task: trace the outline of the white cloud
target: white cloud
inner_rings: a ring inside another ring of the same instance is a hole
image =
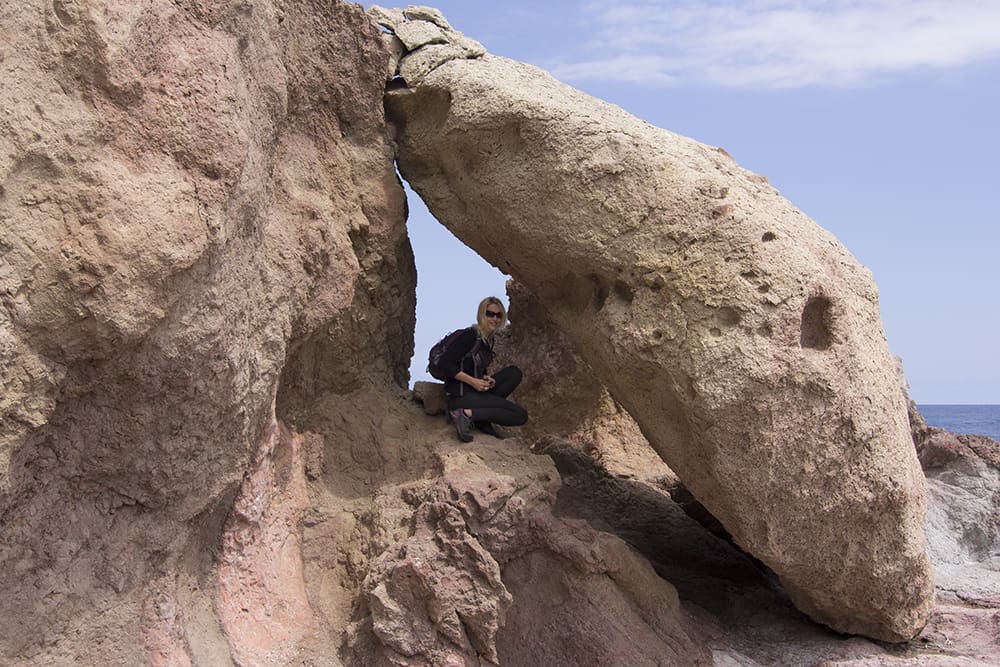
[[[685,82],[730,86],[787,87],[818,85],[856,86],[926,67],[950,69],[1000,56],[1000,0],[723,0],[691,1],[651,0],[623,4],[587,4],[581,18],[591,27],[593,38],[582,42],[583,52],[601,54],[592,58],[569,54],[563,62],[549,67],[557,77],[571,81],[640,81],[667,84]]]

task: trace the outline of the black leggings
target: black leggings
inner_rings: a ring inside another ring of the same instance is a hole
[[[449,410],[468,408],[472,411],[471,419],[475,422],[489,422],[506,426],[520,426],[527,422],[528,414],[524,408],[506,398],[521,383],[522,373],[516,366],[509,366],[492,375],[496,383],[489,391],[479,392],[465,384],[463,396],[449,396],[447,401]]]

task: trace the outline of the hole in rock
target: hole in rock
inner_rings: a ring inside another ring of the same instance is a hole
[[[821,350],[829,349],[833,342],[832,325],[832,302],[826,296],[816,296],[809,299],[804,308],[802,314],[800,343],[802,348]]]
[[[491,265],[457,238],[433,216],[419,196],[403,181],[409,211],[407,226],[417,270],[416,301],[416,320],[414,338],[414,354],[410,363],[410,386],[417,381],[437,382],[426,371],[428,351],[447,332],[474,324],[478,303],[487,296],[496,296],[510,309],[506,293],[506,282],[509,277]]]
[[[763,234],[761,241],[768,242],[776,240],[776,234],[772,232],[767,232]]]
[[[634,298],[634,290],[625,282],[621,280],[616,280],[613,286],[614,292],[619,299],[626,303],[631,303]]]

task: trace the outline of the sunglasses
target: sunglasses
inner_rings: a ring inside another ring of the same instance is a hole
[[[485,310],[485,316],[489,318],[495,318],[499,319],[503,317],[503,313],[497,311]]]

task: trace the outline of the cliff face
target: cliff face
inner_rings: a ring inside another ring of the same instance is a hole
[[[0,163],[0,261],[2,393],[0,591],[0,654],[12,658],[104,655],[113,664],[141,662],[138,619],[162,629],[184,613],[203,630],[180,644],[224,647],[213,609],[216,558],[228,549],[222,534],[245,476],[279,444],[275,399],[289,412],[301,404],[300,392],[352,391],[368,383],[404,385],[412,349],[415,272],[404,225],[405,205],[382,118],[386,52],[374,27],[358,7],[338,2],[189,3],[57,2],[5,3],[2,16],[3,86]]]
[[[798,433],[814,433],[813,449],[837,460],[823,397],[875,387],[891,410],[906,401],[879,376],[884,349],[874,342],[873,365],[837,377],[835,389],[814,380],[881,332],[872,312],[874,289],[865,273],[839,264],[847,254],[820,231],[795,245],[795,211],[716,151],[695,189],[724,233],[708,245],[650,220],[631,231],[689,247],[691,264],[731,264],[714,250],[730,246],[736,267],[765,251],[831,281],[819,286],[745,269],[738,292],[766,301],[745,307],[703,297],[700,281],[725,286],[721,272],[691,273],[683,267],[615,265],[625,251],[604,228],[535,227],[570,250],[582,273],[548,281],[540,243],[493,208],[455,207],[499,171],[523,172],[524,131],[565,138],[542,127],[480,127],[480,120],[519,109],[492,96],[511,82],[501,78],[440,80],[455,69],[482,67],[483,47],[455,33],[434,9],[371,10],[333,0],[237,2],[33,0],[0,8],[0,563],[0,663],[9,664],[287,665],[682,664],[933,664],[937,658],[996,658],[995,533],[969,527],[996,517],[997,444],[916,428],[921,459],[932,478],[930,551],[949,582],[919,639],[890,650],[859,637],[846,638],[802,617],[792,600],[831,626],[894,638],[920,629],[927,582],[919,524],[922,480],[904,423],[842,411],[832,423],[869,482],[845,474],[811,478],[793,456],[775,453],[776,469],[801,473],[775,486],[753,458],[772,444],[756,425],[767,410],[744,400],[736,366],[708,363],[749,335],[750,376],[766,386],[776,365],[789,371],[774,384]],[[413,337],[416,275],[405,227],[406,205],[393,163],[397,147],[402,167],[446,223],[483,255],[512,269],[511,306],[519,325],[504,333],[499,357],[528,371],[516,397],[532,410],[532,422],[503,441],[484,437],[459,445],[450,426],[424,414],[405,391]],[[858,508],[864,519],[905,518],[892,530],[847,522],[849,551],[830,558],[822,529],[795,534],[785,523],[824,523],[836,507]],[[580,163],[612,191],[633,192],[616,165],[625,139],[592,118],[591,134],[607,144]],[[816,554],[853,565],[824,600],[802,589],[797,563],[814,573]],[[734,242],[735,216],[757,199],[781,209],[751,244]],[[387,127],[382,96],[398,65],[412,96],[392,95],[396,126]],[[666,310],[688,324],[647,327],[644,321],[674,291],[687,296]],[[538,159],[536,184],[572,182],[579,172]],[[673,403],[661,410],[628,387],[643,386],[637,363]],[[786,514],[769,504],[791,479],[800,489]],[[416,139],[428,122],[443,121],[430,158]],[[466,94],[488,114],[458,120],[449,115]],[[701,366],[660,366],[665,348],[675,357],[694,350]],[[566,322],[575,308],[599,322],[586,336]],[[865,539],[889,536],[901,546],[874,554]],[[703,159],[709,149],[680,141],[686,159]],[[894,600],[884,593],[907,571],[913,576]],[[514,189],[511,212],[539,193]],[[768,353],[770,344],[800,349],[801,358]],[[497,223],[512,236],[500,243],[487,231]],[[728,405],[739,422],[711,421]],[[794,264],[804,254],[821,256],[820,266]],[[481,131],[491,160],[475,158]],[[762,546],[755,526],[776,530]],[[872,568],[886,580],[867,590]],[[692,382],[674,396],[682,370]],[[791,585],[791,599],[766,564]],[[747,452],[731,447],[750,432]],[[687,438],[665,439],[665,425]]]

